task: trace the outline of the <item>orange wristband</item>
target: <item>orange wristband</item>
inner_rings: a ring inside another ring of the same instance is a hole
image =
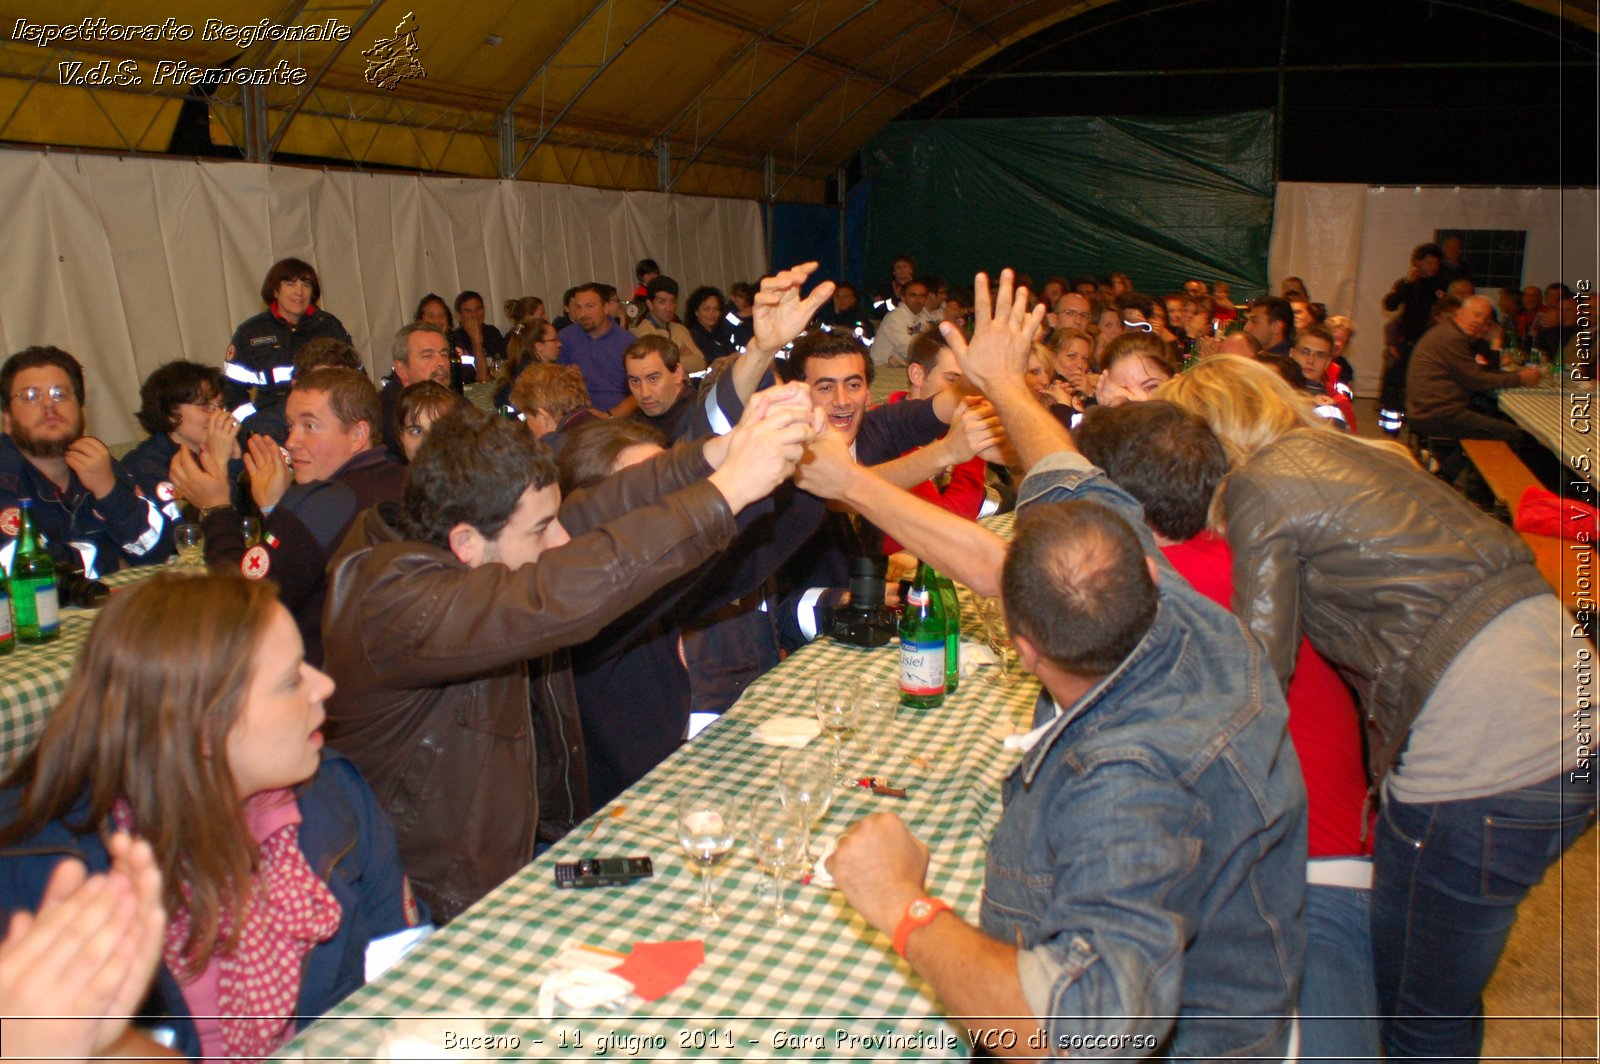
[[[928,924],[941,912],[950,911],[952,907],[944,901],[922,896],[909,903],[892,936],[893,947],[900,956],[904,957],[909,937],[916,930]]]

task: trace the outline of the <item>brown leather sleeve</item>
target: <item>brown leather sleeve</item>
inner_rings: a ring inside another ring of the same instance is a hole
[[[619,472],[590,487],[576,491],[562,501],[560,520],[569,533],[575,538],[616,517],[655,503],[663,496],[707,477],[712,470],[705,459],[703,442],[680,443],[655,458]]]
[[[474,569],[446,566],[404,544],[383,545],[361,564],[377,567],[379,574],[360,599],[361,631],[373,667],[392,686],[422,686],[464,679],[585,641],[620,614],[727,547],[735,531],[734,517],[718,489],[703,479],[648,506],[639,507],[514,571],[493,563]]]

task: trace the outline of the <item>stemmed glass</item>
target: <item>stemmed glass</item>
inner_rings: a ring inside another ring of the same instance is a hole
[[[842,752],[844,743],[854,732],[860,721],[859,698],[860,690],[858,681],[823,678],[816,682],[813,703],[814,712],[820,725],[830,736],[832,743],[831,768],[836,779],[843,774]]]
[[[201,525],[193,523],[180,523],[174,527],[174,540],[181,566],[204,566],[205,537]]]
[[[992,677],[993,682],[1005,684],[1016,679],[1018,667],[1005,619],[1001,601],[998,597],[990,596],[977,599],[977,611],[985,643],[996,657],[996,670]]]
[[[881,691],[863,690],[858,701],[859,713],[858,738],[866,752],[873,756],[883,756],[893,752],[894,726],[899,706],[898,689],[887,687]]]
[[[732,850],[737,836],[737,811],[734,801],[722,795],[699,793],[681,797],[678,804],[678,830],[680,843],[685,852],[701,868],[702,896],[697,912],[701,926],[715,926],[721,922],[722,914],[713,902],[711,872],[713,866]]]
[[[778,795],[783,805],[796,811],[802,823],[801,867],[807,875],[812,869],[810,842],[811,827],[824,816],[833,801],[834,773],[831,762],[821,752],[802,750],[781,755],[778,767]]]
[[[798,918],[787,907],[787,883],[796,871],[806,867],[805,858],[809,835],[806,817],[797,809],[767,796],[752,803],[749,820],[750,841],[760,870],[772,878],[768,916],[772,922],[781,927],[793,926]]]

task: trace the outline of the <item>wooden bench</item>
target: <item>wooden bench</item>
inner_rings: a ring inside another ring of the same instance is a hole
[[[1565,543],[1560,537],[1527,533],[1519,533],[1532,551],[1539,571],[1573,612],[1577,614],[1581,574],[1583,585],[1591,591],[1584,596],[1592,606],[1596,564],[1595,549],[1572,549],[1583,545]],[[1509,519],[1513,519],[1522,496],[1529,486],[1542,486],[1506,442],[1494,440],[1463,440],[1461,446]],[[1580,561],[1588,570],[1580,574]]]

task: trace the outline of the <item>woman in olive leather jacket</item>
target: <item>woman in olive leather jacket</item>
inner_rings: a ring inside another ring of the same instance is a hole
[[[1595,805],[1593,773],[1576,743],[1566,739],[1562,670],[1588,652],[1518,536],[1420,468],[1397,445],[1364,441],[1326,427],[1306,402],[1266,368],[1246,359],[1221,355],[1203,361],[1157,393],[1206,419],[1228,450],[1232,469],[1214,501],[1213,516],[1234,551],[1234,612],[1265,648],[1281,680],[1288,681],[1301,634],[1353,685],[1374,735],[1369,766],[1380,807],[1375,836],[1372,937],[1386,1052],[1391,1060],[1424,1055],[1475,1057],[1482,1042],[1481,993],[1499,956],[1522,896],[1587,824]]]

